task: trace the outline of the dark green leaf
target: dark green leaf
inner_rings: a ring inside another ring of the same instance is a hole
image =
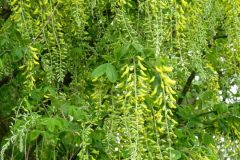
[[[124,44],[124,45],[121,50],[119,55],[117,56],[119,60],[120,59],[123,57],[125,56],[123,55],[126,55],[129,50],[130,44],[129,42],[128,44]]]
[[[12,54],[13,60],[17,62],[18,61],[22,59],[23,55],[23,48],[21,47],[16,47],[18,48],[14,48],[12,51]]]
[[[206,133],[206,134],[203,135],[203,143],[207,145],[213,142],[213,139],[211,135]]]
[[[218,121],[219,125],[223,132],[224,131],[226,133],[230,132],[229,131],[229,128],[227,122],[220,119]]]
[[[2,59],[0,59],[0,69],[3,68],[4,65]]]

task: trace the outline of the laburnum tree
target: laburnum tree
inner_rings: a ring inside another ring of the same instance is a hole
[[[0,160],[78,160],[126,160],[235,160],[240,159],[240,88],[240,0],[234,0],[1,0],[0,5],[0,151]]]

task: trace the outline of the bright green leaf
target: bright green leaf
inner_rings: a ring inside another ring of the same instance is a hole
[[[36,140],[41,133],[42,132],[38,130],[34,130],[30,132],[29,135],[30,141],[32,141]]]
[[[140,52],[138,53],[143,53],[143,46],[137,43],[132,43],[132,45],[136,51]]]
[[[181,152],[177,150],[173,150],[171,151],[172,155],[172,160],[177,160],[181,158]]]
[[[107,65],[108,63],[104,64],[103,64],[99,66],[95,69],[94,70],[91,75],[93,78],[97,78],[103,75],[106,71]]]
[[[109,80],[110,81],[113,83],[116,82],[118,76],[117,73],[116,69],[112,64],[108,63],[107,65],[106,72],[107,77]]]

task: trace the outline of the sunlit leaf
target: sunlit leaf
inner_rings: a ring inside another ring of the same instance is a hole
[[[97,78],[103,75],[106,71],[108,64],[108,63],[104,64],[103,64],[99,66],[95,69],[93,71],[91,75],[93,78]]]
[[[107,77],[109,80],[110,81],[113,83],[116,82],[116,81],[118,77],[118,75],[116,69],[112,64],[108,63],[106,69],[106,73]]]

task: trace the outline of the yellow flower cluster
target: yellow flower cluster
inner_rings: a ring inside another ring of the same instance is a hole
[[[29,46],[29,54],[26,55],[26,60],[25,64],[19,67],[19,69],[25,69],[23,73],[26,77],[26,82],[25,80],[24,85],[31,90],[34,88],[35,84],[34,71],[34,67],[37,65],[39,65],[38,60],[39,60],[38,55],[37,57],[39,51],[38,50],[38,49],[31,46]]]
[[[162,66],[153,68],[147,67],[143,57],[137,56],[134,61],[134,64],[127,64],[121,68],[121,75],[122,81],[116,86],[123,94],[118,95],[117,98],[118,104],[120,104],[123,109],[121,110],[128,114],[134,115],[137,120],[137,124],[134,126],[138,125],[138,135],[152,139],[152,130],[156,130],[158,133],[158,139],[162,136],[167,135],[168,139],[172,142],[172,139],[176,137],[172,130],[177,123],[172,117],[173,116],[172,109],[176,109],[176,101],[174,97],[176,93],[172,87],[177,83],[167,75],[174,70],[170,67]],[[133,121],[128,123],[135,123],[133,119]],[[153,124],[156,126],[153,129]]]
[[[162,146],[166,146],[173,142],[173,140],[176,136],[173,131],[173,127],[178,123],[173,118],[172,110],[176,108],[176,101],[174,97],[176,93],[172,87],[177,83],[167,75],[173,71],[173,67],[157,66],[154,68],[148,66],[144,58],[140,56],[136,56],[133,60],[133,62],[125,65],[120,69],[121,73],[119,82],[112,89],[112,94],[110,95],[105,92],[107,86],[103,84],[97,84],[91,97],[96,103],[96,112],[107,108],[111,110],[110,101],[113,102],[114,106],[112,111],[117,115],[121,115],[121,117],[115,117],[113,121],[119,124],[117,126],[119,132],[126,138],[126,141],[131,142],[132,146],[138,145],[138,149],[145,145],[145,139],[152,140],[147,143],[153,143],[158,149],[158,153]],[[167,136],[168,141],[162,142],[159,144],[155,143],[156,137],[160,140],[162,136]],[[104,101],[104,104],[100,104],[106,97],[109,101]],[[121,145],[130,145],[124,143]],[[131,135],[131,136],[124,135],[126,134]],[[153,134],[158,133],[154,136]],[[163,156],[168,156],[164,154]]]
[[[173,68],[164,66],[159,67],[155,66],[157,67],[155,68],[159,75],[161,79],[160,86],[161,91],[162,91],[158,96],[154,102],[154,104],[160,106],[160,108],[158,112],[156,114],[157,122],[160,126],[157,130],[161,133],[163,133],[167,131],[168,133],[173,135],[174,138],[175,136],[172,132],[171,134],[171,129],[170,124],[176,125],[178,123],[171,117],[173,116],[172,109],[175,109],[176,107],[176,100],[173,95],[177,93],[172,89],[172,86],[176,84],[176,81],[171,79],[167,74],[171,72],[172,72]]]

